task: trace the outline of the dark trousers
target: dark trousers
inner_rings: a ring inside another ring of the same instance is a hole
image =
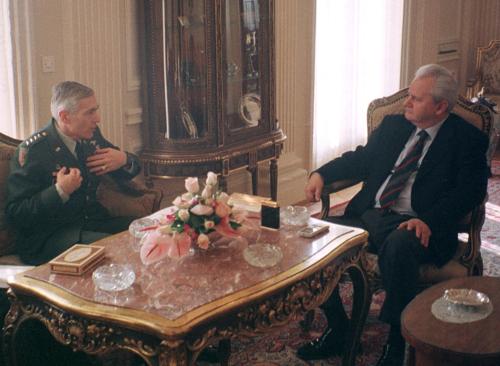
[[[401,223],[412,218],[407,215],[402,215],[392,211],[376,209],[366,210],[361,217],[329,217],[328,221],[335,223],[363,228],[369,232],[369,251],[377,253],[383,286],[386,292],[386,297],[380,315],[381,320],[399,328],[401,314],[405,306],[417,295],[417,285],[420,264],[432,262],[432,257],[428,249],[421,244],[414,231],[396,229]],[[329,326],[344,331],[348,323],[337,288],[322,307],[328,320]]]
[[[54,233],[46,240],[42,250],[28,257],[23,256],[23,261],[29,264],[36,265],[42,264],[47,262],[77,243],[85,244],[89,244],[114,234],[127,230],[130,224],[136,217],[104,217],[102,216],[97,219],[92,220],[88,220],[84,222],[79,221],[65,226]]]

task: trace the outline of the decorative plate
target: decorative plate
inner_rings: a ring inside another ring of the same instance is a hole
[[[447,301],[453,304],[457,305],[468,306],[473,306],[475,307],[487,304],[491,301],[486,294],[477,291],[472,289],[446,289],[443,298]]]
[[[248,126],[252,127],[257,126],[261,118],[261,100],[259,95],[255,93],[247,93],[241,97],[240,102],[240,116],[244,119]]]
[[[193,118],[192,117],[190,113],[184,108],[182,108],[182,112],[181,114],[182,120],[185,130],[191,139],[192,138],[198,138],[198,130]]]

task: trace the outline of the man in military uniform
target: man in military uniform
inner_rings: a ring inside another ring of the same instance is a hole
[[[47,125],[20,144],[11,162],[11,171],[8,181],[6,212],[7,218],[16,230],[16,248],[22,260],[27,263],[37,265],[48,261],[76,243],[91,243],[104,237],[127,229],[133,217],[111,217],[105,208],[96,201],[96,191],[103,175],[108,175],[118,182],[130,180],[140,172],[140,165],[137,157],[127,152],[121,151],[102,136],[98,127],[100,120],[99,110],[94,91],[90,88],[77,82],[65,81],[54,86],[51,104],[52,119]]]

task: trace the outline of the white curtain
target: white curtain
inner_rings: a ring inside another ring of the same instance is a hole
[[[0,0],[0,112],[0,132],[8,135],[12,137],[16,137],[16,126],[13,82],[12,61],[12,48],[10,34],[9,3],[9,0]]]
[[[314,97],[313,168],[318,167],[346,151],[366,142],[366,113],[369,102],[373,99],[391,94],[400,88],[400,74],[403,8],[403,0],[316,0],[315,86]]]

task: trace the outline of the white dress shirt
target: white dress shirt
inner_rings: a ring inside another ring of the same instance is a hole
[[[446,120],[444,120],[433,126],[425,129],[425,130],[429,136],[425,141],[421,156],[418,162],[417,169],[411,174],[396,201],[390,208],[390,209],[399,213],[413,216],[417,216],[412,208],[411,201],[411,196],[412,188],[416,175],[421,163],[430,147],[443,123]],[[416,128],[409,138],[399,156],[391,172],[384,182],[383,182],[378,191],[375,198],[375,207],[380,209],[380,204],[379,200],[395,169],[404,159],[410,150],[419,138],[418,133],[423,129]]]

